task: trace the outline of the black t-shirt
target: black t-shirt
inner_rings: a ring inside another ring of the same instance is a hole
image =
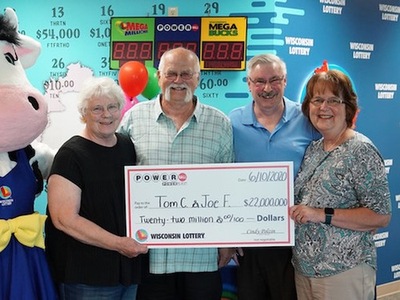
[[[74,136],[63,145],[56,154],[50,175],[57,174],[76,184],[81,190],[81,205],[79,215],[95,223],[111,233],[121,236],[126,236],[125,193],[124,166],[135,165],[136,156],[133,144],[129,137],[117,133],[117,144],[112,147],[105,147],[79,136]],[[81,283],[91,285],[105,285],[109,286],[119,284],[128,285],[140,282],[141,272],[141,256],[130,259],[116,252],[85,244],[54,228],[49,214],[46,224],[46,250],[50,267],[55,279],[59,283]]]

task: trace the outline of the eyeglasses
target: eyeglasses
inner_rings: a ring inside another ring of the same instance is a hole
[[[110,104],[105,108],[104,106],[98,105],[95,106],[89,109],[92,114],[96,115],[100,115],[104,113],[106,109],[110,114],[111,114],[115,113],[120,110],[120,108],[119,104],[115,103],[111,104]]]
[[[165,73],[164,74],[165,78],[169,80],[174,81],[179,77],[184,80],[189,80],[193,78],[193,76],[198,72],[185,72],[179,73],[170,71]]]
[[[281,83],[284,78],[284,76],[280,76],[282,77],[273,77],[268,80],[258,79],[253,80],[252,78],[248,77],[249,80],[258,88],[264,88],[268,83],[272,88],[272,86],[276,87],[277,86]]]
[[[341,104],[345,102],[341,99],[339,98],[331,98],[327,99],[321,98],[314,98],[309,102],[312,104],[316,107],[318,107],[322,106],[323,103],[326,103],[327,106],[334,107],[339,106],[337,105]]]

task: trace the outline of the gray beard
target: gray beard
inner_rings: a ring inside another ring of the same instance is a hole
[[[187,88],[186,89],[186,95],[184,101],[186,103],[191,102],[193,98],[193,94],[191,90]],[[170,101],[171,93],[171,87],[168,87],[165,92],[165,100]]]

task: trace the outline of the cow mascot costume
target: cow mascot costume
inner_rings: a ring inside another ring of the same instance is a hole
[[[45,255],[43,230],[46,217],[34,211],[34,201],[36,197],[43,189],[43,179],[50,167],[54,153],[42,144],[34,141],[43,131],[47,124],[47,105],[42,94],[31,85],[26,76],[24,69],[33,65],[40,52],[40,44],[31,38],[18,33],[18,19],[13,9],[7,8],[4,14],[0,14],[0,155],[0,299],[9,300],[31,299],[50,300],[57,299],[54,284],[51,278]]]

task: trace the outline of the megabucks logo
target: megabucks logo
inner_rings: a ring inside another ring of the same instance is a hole
[[[209,36],[238,36],[238,31],[237,27],[235,23],[231,24],[227,23],[229,22],[224,22],[220,21],[222,22],[210,22],[209,25]]]

